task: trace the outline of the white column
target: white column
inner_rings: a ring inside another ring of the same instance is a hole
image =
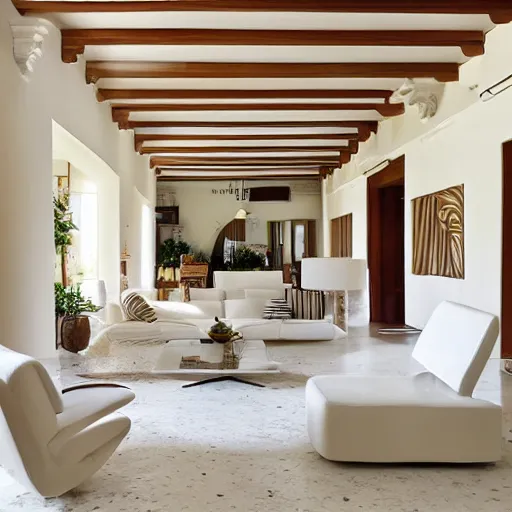
[[[0,244],[0,344],[18,351],[40,358],[48,358],[55,355],[53,278],[55,261],[53,231],[51,118],[47,114],[33,83],[26,83],[14,61],[12,42],[9,26],[2,23],[0,29],[0,66],[2,70],[0,84],[0,95],[3,99],[0,111]]]
[[[330,234],[330,221],[328,213],[328,197],[327,192],[328,178],[322,180],[321,184],[322,184],[321,192],[322,198],[322,218],[323,240],[323,257],[330,257],[330,249],[331,245]]]

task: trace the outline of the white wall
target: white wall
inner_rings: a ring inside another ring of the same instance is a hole
[[[154,274],[155,245],[154,236],[142,243],[143,223],[143,207],[149,207],[153,213],[152,220],[154,217],[154,208],[140,192],[134,186],[132,189],[132,200],[130,204],[131,224],[130,235],[138,234],[139,239],[130,238],[128,242],[130,248],[130,259],[127,266],[129,286],[136,288],[142,287],[147,288],[149,284],[146,276],[151,275],[152,278]],[[153,282],[149,287],[155,286]],[[154,225],[154,220],[151,224]]]
[[[0,328],[3,338],[0,343],[39,357],[54,355],[53,286],[54,257],[53,250],[52,178],[52,119],[69,132],[109,166],[121,181],[121,225],[128,226],[129,208],[133,185],[152,203],[154,202],[154,177],[149,169],[147,157],[137,155],[133,149],[133,133],[121,132],[111,120],[110,106],[96,102],[93,86],[85,84],[85,66],[82,59],[76,64],[65,64],[61,62],[60,33],[54,26],[48,25],[49,33],[43,44],[43,57],[35,65],[35,71],[28,83],[23,80],[13,57],[12,35],[9,23],[25,23],[8,0],[0,0],[0,97],[3,101],[0,110],[0,151],[2,155],[2,182],[0,204],[0,233],[4,249],[0,263],[0,277],[2,284],[0,295]],[[113,209],[119,210],[119,200],[114,198],[106,207],[105,215],[116,214]],[[120,251],[122,239],[117,235],[115,251]],[[119,261],[116,265],[119,274]]]
[[[179,206],[180,224],[184,226],[183,239],[197,248],[207,252],[211,252],[220,231],[226,224],[233,220],[238,210],[242,207],[251,214],[246,223],[246,242],[253,244],[268,244],[267,222],[272,221],[306,219],[313,219],[317,221],[317,237],[318,251],[322,246],[322,231],[321,227],[322,211],[322,204],[320,191],[314,194],[301,194],[294,192],[292,184],[292,194],[290,202],[243,203],[236,201],[235,195],[228,195],[212,194],[212,189],[228,188],[228,182],[186,182],[158,183],[158,192],[170,189],[175,190],[176,202]],[[254,181],[247,185],[251,187],[268,185],[277,186],[291,184],[286,182],[274,181]]]
[[[360,174],[385,159],[405,155],[405,203],[406,323],[422,328],[437,304],[443,300],[453,300],[500,315],[501,301],[502,144],[512,138],[512,88],[486,104],[479,100],[478,94],[491,84],[489,76],[496,80],[512,73],[512,25],[498,27],[488,35],[485,56],[473,60],[461,68],[461,83],[449,85],[439,113],[427,124],[420,124],[415,108],[408,108],[405,116],[382,122],[378,134],[361,146],[361,151],[351,164],[336,172],[327,185],[326,198],[330,219],[349,212],[353,214],[354,230],[354,257],[367,257],[366,220],[366,178]],[[465,280],[460,280],[438,277],[412,275],[412,252],[411,199],[462,183],[465,187]]]

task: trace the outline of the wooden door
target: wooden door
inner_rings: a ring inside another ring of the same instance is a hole
[[[501,326],[501,355],[502,359],[512,359],[512,140],[503,145],[503,193],[502,232],[503,241],[502,244],[502,303]]]
[[[384,170],[368,178],[368,261],[370,285],[370,321],[399,325],[405,323],[405,287],[404,244],[404,182],[405,158],[401,157],[393,162]]]

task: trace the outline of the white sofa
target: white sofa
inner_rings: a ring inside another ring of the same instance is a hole
[[[328,320],[279,320],[262,318],[264,306],[271,298],[284,298],[285,286],[282,281],[282,272],[262,271],[260,272],[214,272],[215,289],[190,289],[190,302],[157,301],[155,290],[135,290],[145,296],[154,307],[158,320],[150,324],[144,322],[124,321],[120,306],[112,303],[107,305],[107,326],[91,342],[89,353],[108,354],[110,343],[141,343],[164,342],[175,339],[194,339],[207,337],[207,332],[214,322],[216,316],[227,321],[248,340],[324,341],[339,338],[346,335],[341,329]]]
[[[501,459],[502,437],[502,410],[498,405],[472,398],[472,393],[496,342],[499,330],[498,319],[493,315],[455,303],[445,302],[438,306],[421,335],[413,352],[413,358],[427,369],[416,375],[399,377],[335,375],[317,376],[309,380],[306,387],[306,404],[308,433],[313,446],[324,458],[335,461],[386,463],[411,462],[435,462],[468,463],[493,462]]]

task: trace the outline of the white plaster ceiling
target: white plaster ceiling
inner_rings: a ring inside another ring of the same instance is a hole
[[[253,29],[306,30],[481,30],[488,31],[494,26],[487,15],[422,14],[352,13],[272,12],[271,14],[264,12],[138,12],[132,13],[121,12],[117,13],[57,13],[48,17],[60,28],[182,28]]]
[[[106,46],[100,45],[86,48],[85,54],[86,60],[126,60],[163,62],[167,61],[178,62],[268,62],[285,63],[289,62],[306,63],[315,62],[326,63],[381,62],[385,63],[400,62],[453,62],[462,63],[468,60],[458,47],[388,47],[382,52],[382,47],[376,46],[355,47],[351,46],[338,47],[334,46],[187,46],[139,45]]]
[[[279,148],[336,146],[341,149],[350,145],[347,140],[332,139],[335,134],[353,134],[355,139],[365,133],[360,145],[367,139],[370,127],[361,128],[360,123],[381,121],[385,118],[375,109],[355,110],[349,105],[384,104],[386,99],[372,97],[350,98],[308,97],[263,99],[256,94],[251,98],[209,98],[198,93],[198,99],[160,99],[148,97],[152,90],[195,90],[256,91],[339,90],[396,91],[409,76],[382,79],[374,72],[375,78],[100,78],[93,87],[102,90],[130,90],[130,99],[116,97],[116,91],[109,91],[115,98],[105,102],[117,105],[161,105],[205,105],[203,110],[143,111],[130,111],[127,118],[116,118],[121,129],[135,129],[136,134],[159,134],[163,140],[151,140],[139,143],[137,149],[152,148],[159,155],[159,147],[196,148],[200,151],[171,155],[178,157],[248,157],[253,153],[200,152],[209,147],[259,147],[268,151],[254,153],[259,158],[277,156],[312,157],[336,155],[336,152],[278,152]],[[62,29],[200,29],[255,30],[412,31],[416,30],[477,31],[485,33],[494,27],[488,15],[342,13],[294,12],[110,12],[51,13],[43,15]],[[311,64],[389,63],[390,67],[397,63],[463,64],[469,60],[458,46],[313,46],[306,41],[301,45],[183,45],[85,44],[85,52],[77,58],[85,61],[126,62],[179,63],[282,63]],[[208,110],[208,105],[305,104],[344,105],[340,110],[228,110]],[[193,172],[219,176],[230,172],[219,167],[203,168],[180,166],[181,171],[173,171],[172,176]],[[173,140],[172,135],[191,136],[251,136],[251,140]],[[246,167],[244,176],[266,176],[273,172],[266,167]],[[319,173],[317,165],[307,169],[298,166],[287,169],[286,174]],[[359,123],[361,130],[358,136],[358,126],[334,126],[333,122]],[[297,136],[309,134],[315,138],[311,139],[285,139],[286,135]],[[281,123],[303,123],[297,127],[270,126]],[[171,171],[161,168],[162,176],[171,176]],[[420,78],[415,82],[429,82],[431,78]],[[192,123],[204,123],[212,126],[196,126]],[[253,123],[238,128],[237,123]],[[276,140],[269,140],[268,135],[276,135]],[[275,173],[284,174],[280,167]],[[227,123],[220,128],[216,123]],[[331,125],[322,126],[322,121]],[[256,136],[267,136],[260,140]]]

